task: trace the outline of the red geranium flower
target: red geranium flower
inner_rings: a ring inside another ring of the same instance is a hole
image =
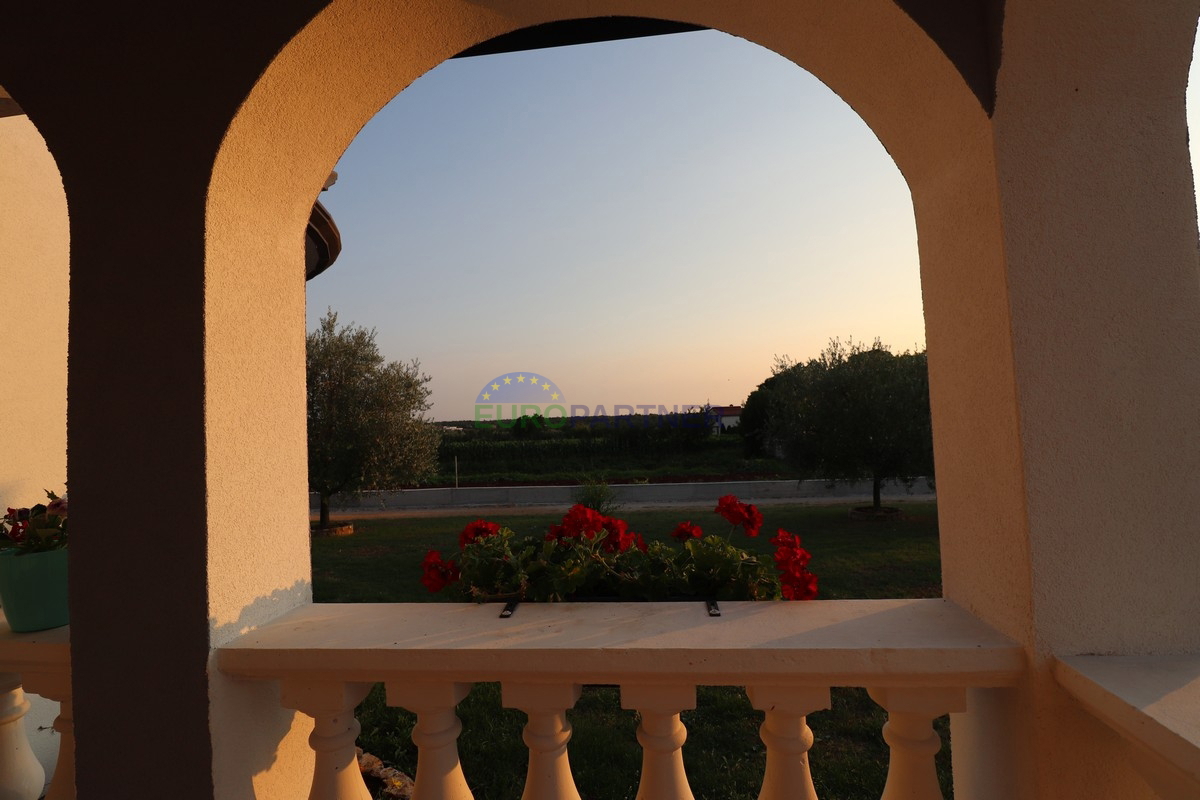
[[[616,552],[623,553],[635,545],[644,552],[646,548],[639,534],[629,532],[627,522],[611,517],[601,516],[603,529],[607,534],[601,543],[601,548],[607,552]]]
[[[478,539],[483,538],[497,534],[500,529],[499,524],[488,522],[482,519],[478,519],[465,526],[459,536],[459,541],[460,549]]]
[[[719,514],[733,526],[743,526],[746,536],[755,537],[759,534],[764,519],[755,505],[743,503],[733,495],[725,495],[719,499],[715,512]]]
[[[16,509],[9,507],[3,520],[9,525],[8,529],[5,533],[9,539],[16,543],[20,543],[24,541],[26,537],[26,532],[29,526],[30,513],[30,509],[26,508]],[[2,527],[0,527],[0,532],[4,532]]]
[[[786,576],[781,577],[781,590],[784,600],[808,600],[815,599],[818,593],[817,584],[817,577],[806,569],[801,576],[791,579]]]
[[[689,521],[679,523],[671,534],[672,538],[681,541],[686,541],[702,537],[702,531],[699,526]]]
[[[435,550],[429,550],[422,562],[422,572],[421,583],[432,593],[437,592],[460,579],[459,565],[453,561],[444,561],[440,553]]]
[[[593,538],[605,529],[605,517],[594,510],[580,504],[576,504],[569,509],[561,522],[565,535],[571,538]]]
[[[733,525],[739,525],[743,523],[744,519],[743,505],[733,494],[722,496],[719,500],[714,512],[720,515]]]
[[[619,537],[627,532],[628,528],[627,523],[623,520],[611,517],[602,517],[601,525],[606,532],[611,536],[615,538]]]
[[[771,539],[771,543],[777,547],[774,558],[775,564],[780,573],[781,591],[783,598],[789,600],[808,600],[817,597],[817,577],[806,569],[812,555],[801,546],[801,538],[782,529],[778,529],[776,536]]]
[[[743,524],[745,534],[749,537],[757,537],[761,529],[763,522],[763,516],[756,506],[749,504],[744,504],[744,511],[747,520]]]

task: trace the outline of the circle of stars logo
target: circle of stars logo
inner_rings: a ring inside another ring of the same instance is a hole
[[[544,376],[537,373],[525,371],[505,373],[488,382],[477,395],[476,404],[508,404],[512,403],[545,405],[546,404],[561,404],[565,402],[564,395],[558,386]]]

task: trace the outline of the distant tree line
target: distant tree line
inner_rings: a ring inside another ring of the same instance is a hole
[[[622,459],[642,459],[651,456],[667,458],[695,453],[712,440],[712,430],[703,410],[677,415],[631,415],[567,418],[559,425],[547,425],[540,415],[529,415],[503,425],[493,424],[485,426],[449,424],[439,448],[439,460],[443,474],[452,474],[455,458],[476,473],[515,472],[519,473],[558,472],[564,470],[588,471],[602,466],[620,463]]]

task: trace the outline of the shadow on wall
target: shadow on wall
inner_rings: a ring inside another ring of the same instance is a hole
[[[216,664],[216,648],[294,608],[312,603],[311,581],[296,581],[291,587],[278,589],[246,606],[236,620],[224,624],[210,617],[210,641],[212,645],[208,666],[212,694],[225,694],[223,702],[212,704],[213,757],[215,762],[239,766],[225,774],[235,774],[248,783],[238,787],[233,796],[254,798],[262,788],[254,785],[253,777],[268,772],[280,758],[282,752],[294,752],[298,747],[308,756],[307,738],[311,730],[311,723],[296,725],[297,712],[281,707],[279,685],[272,681],[244,681],[223,676]],[[291,738],[291,747],[285,746],[285,741]]]

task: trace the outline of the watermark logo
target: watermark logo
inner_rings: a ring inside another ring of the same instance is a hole
[[[552,381],[539,373],[524,371],[501,374],[490,381],[477,393],[475,404],[475,421],[477,425],[497,424],[503,427],[510,427],[523,417],[541,417],[547,424],[563,425],[568,414],[567,402],[561,389]]]
[[[649,425],[652,418],[657,426],[711,428],[716,420],[708,407],[699,405],[613,404],[611,417],[606,405],[569,404],[562,388],[544,375],[529,371],[503,373],[487,382],[476,395],[474,407],[475,427],[493,427],[511,428],[522,425],[524,420],[536,427],[562,428],[572,419],[588,419],[592,424],[613,425],[640,420],[642,425]]]

